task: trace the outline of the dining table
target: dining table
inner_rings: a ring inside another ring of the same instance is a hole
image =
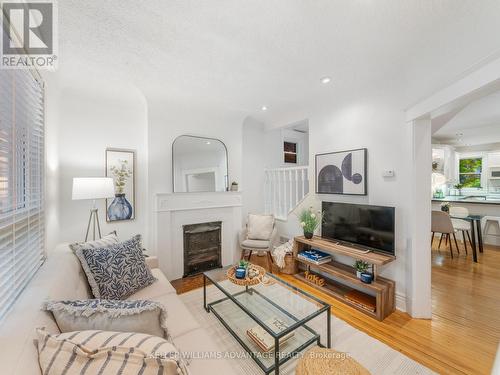
[[[471,237],[472,243],[473,261],[477,263],[478,262],[477,255],[477,250],[479,250],[479,253],[483,253],[483,247],[482,228],[481,221],[485,215],[469,215],[465,216],[457,215],[449,215],[453,219],[458,219],[467,221],[471,223]]]

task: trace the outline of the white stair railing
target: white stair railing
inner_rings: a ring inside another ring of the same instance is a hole
[[[297,167],[265,169],[265,208],[267,213],[273,213],[276,218],[282,220],[287,220],[288,215],[301,201],[309,193],[309,185],[308,166],[301,166]]]

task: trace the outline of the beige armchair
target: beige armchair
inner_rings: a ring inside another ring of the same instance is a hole
[[[243,228],[240,234],[241,259],[245,259],[245,253],[249,251],[248,260],[250,261],[253,251],[262,251],[266,252],[269,271],[272,272],[272,267],[273,261],[271,252],[278,243],[279,240],[277,228],[275,224],[273,215],[259,215],[249,214],[248,218],[248,222],[245,228]]]

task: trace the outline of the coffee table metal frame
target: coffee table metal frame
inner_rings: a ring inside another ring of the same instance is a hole
[[[210,271],[203,273],[203,305],[207,313],[212,312],[224,326],[259,366],[266,375],[274,371],[276,375],[279,375],[279,367],[299,353],[315,342],[320,346],[324,347],[320,339],[320,335],[305,324],[323,313],[326,313],[327,333],[327,348],[331,348],[331,318],[330,313],[331,305],[300,289],[292,285],[273,274],[266,273],[266,276],[274,279],[279,283],[284,285],[295,292],[315,301],[321,305],[321,308],[302,319],[301,320],[255,289],[247,286],[241,291],[232,294],[220,285],[220,281],[210,279]],[[275,342],[274,355],[274,365],[267,367],[259,359],[257,354],[250,348],[218,313],[213,307],[218,304],[228,300],[230,300],[274,338]],[[250,311],[234,297],[245,293],[251,294],[256,293],[267,302],[296,322],[280,333],[276,333],[271,329],[257,316]],[[313,334],[313,337],[305,342],[293,351],[280,358],[280,339],[301,326]],[[207,304],[207,297],[206,292],[207,280],[217,287],[226,297],[217,300]],[[226,270],[230,267],[226,267],[218,270],[222,272]]]

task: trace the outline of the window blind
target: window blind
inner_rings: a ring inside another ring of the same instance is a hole
[[[44,242],[45,238],[44,227],[44,92],[43,83],[39,81],[27,70],[0,70],[0,320],[4,316],[45,259]]]

